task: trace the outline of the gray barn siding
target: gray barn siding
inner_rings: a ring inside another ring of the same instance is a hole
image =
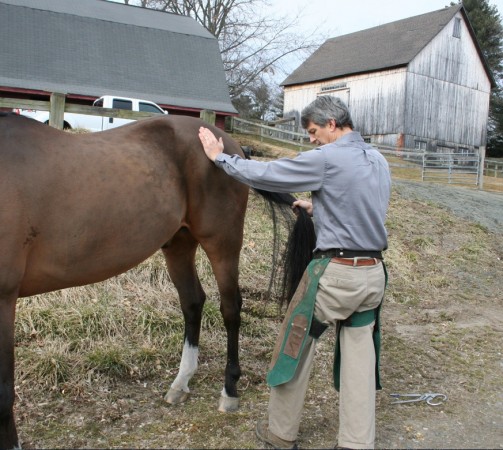
[[[419,137],[434,141],[432,145],[439,144],[453,146],[462,145],[478,147],[485,144],[487,115],[491,84],[479,60],[478,54],[465,22],[461,20],[461,38],[456,38],[452,35],[455,17],[441,32],[410,63],[408,69],[406,93],[405,130],[407,145]],[[456,17],[462,18],[459,13]]]
[[[394,70],[374,73],[355,77],[350,83],[350,106],[355,126],[364,136],[374,135],[383,137],[382,143],[392,140],[394,146],[395,136],[403,132],[404,99],[405,85],[405,69]],[[391,135],[386,140],[385,135]]]
[[[439,80],[434,80],[428,77],[412,74],[407,77],[407,96],[408,100],[405,113],[405,135],[424,138],[459,145],[481,146],[485,140],[485,127],[489,97],[485,94],[466,87]]]
[[[490,81],[481,63],[478,53],[465,22],[461,20],[461,38],[456,38],[452,35],[455,18],[462,18],[461,14],[457,14],[439,33],[408,65],[409,72],[424,75],[440,80],[446,81],[489,93],[491,88]]]

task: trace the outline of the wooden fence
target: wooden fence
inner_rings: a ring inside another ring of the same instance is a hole
[[[296,146],[301,150],[305,150],[314,147],[309,142],[308,134],[304,133],[299,133],[291,131],[288,129],[281,128],[281,126],[270,126],[236,117],[232,117],[232,124],[231,128],[233,132],[258,136],[262,142],[265,139],[271,139],[279,142],[286,143]]]
[[[64,112],[72,113],[126,119],[137,120],[158,115],[157,113],[134,111],[122,109],[97,107],[86,105],[81,105],[66,103],[66,97],[64,94],[52,93],[49,101],[40,101],[23,99],[5,98],[0,98],[0,108],[26,109],[50,111],[49,125],[59,129],[63,129],[64,117]],[[215,112],[203,109],[200,113],[200,117],[208,123],[215,124]]]
[[[499,178],[503,178],[503,159],[499,160],[491,159],[487,159],[485,160],[484,169],[484,175],[490,177]]]
[[[137,120],[156,115],[156,113],[131,111],[122,109],[106,108],[66,103],[64,94],[53,93],[50,101],[41,101],[22,99],[0,98],[0,108],[16,109],[17,108],[50,111],[51,125],[57,128],[63,128],[63,117],[65,112],[72,113]],[[270,126],[255,122],[233,117],[231,129],[235,132],[257,136],[262,140],[269,139],[296,146],[301,150],[312,148],[306,133],[299,133],[291,131],[287,127],[275,126]],[[428,178],[429,166],[425,172],[424,152],[412,149],[398,149],[394,147],[378,146],[379,150],[387,156],[390,166],[397,169],[415,169],[421,172],[422,179]],[[485,159],[483,163],[483,172],[486,177],[503,178],[503,161],[491,159]],[[208,123],[215,124],[215,112],[207,110],[201,110],[200,117]],[[447,166],[443,168],[447,182],[453,182],[454,178],[452,174],[456,172],[460,173],[461,168],[453,170],[451,158],[451,167]],[[475,182],[472,176],[468,177],[468,183],[480,184],[480,174]],[[441,171],[437,168],[436,171],[439,175]],[[473,168],[468,171],[473,175]]]

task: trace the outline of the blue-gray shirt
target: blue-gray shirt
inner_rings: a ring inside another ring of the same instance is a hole
[[[236,180],[263,190],[286,193],[312,191],[313,214],[317,239],[316,250],[326,250],[336,248],[351,250],[382,250],[387,248],[387,235],[385,221],[390,197],[391,181],[388,163],[379,151],[365,143],[358,132],[352,131],[333,142],[299,154],[295,159],[284,158],[268,162],[243,159],[236,155],[219,154],[214,163]]]

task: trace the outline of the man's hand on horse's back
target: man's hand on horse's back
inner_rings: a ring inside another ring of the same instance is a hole
[[[224,146],[222,138],[217,139],[215,135],[207,128],[203,127],[200,127],[199,132],[199,137],[203,146],[205,152],[207,156],[211,161],[215,161],[216,157],[223,152]]]

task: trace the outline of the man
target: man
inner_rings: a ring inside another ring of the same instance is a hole
[[[384,223],[389,202],[391,182],[388,164],[378,151],[364,142],[360,134],[355,132],[348,108],[338,97],[320,96],[302,111],[300,122],[318,148],[298,154],[297,158],[263,162],[243,159],[236,155],[224,155],[222,139],[218,140],[208,129],[201,127],[199,136],[208,158],[234,178],[253,187],[278,192],[312,192],[312,202],[301,200],[294,202],[293,206],[303,208],[314,217],[317,240],[313,260],[304,276],[315,279],[312,301],[298,289],[294,299],[298,296],[297,304],[304,307],[304,321],[309,331],[292,345],[289,339],[295,337],[295,312],[290,307],[277,343],[279,355],[267,377],[271,387],[268,420],[258,421],[256,433],[260,439],[276,448],[295,448],[308,381],[313,362],[316,341],[327,326],[337,326],[339,353],[333,379],[339,377],[335,387],[339,389],[339,428],[338,447],[353,448],[373,448],[375,436],[375,393],[378,386],[378,366],[374,344],[375,322],[384,293],[386,280],[381,251],[387,249],[387,234]],[[325,261],[319,280],[310,269],[311,265]]]

